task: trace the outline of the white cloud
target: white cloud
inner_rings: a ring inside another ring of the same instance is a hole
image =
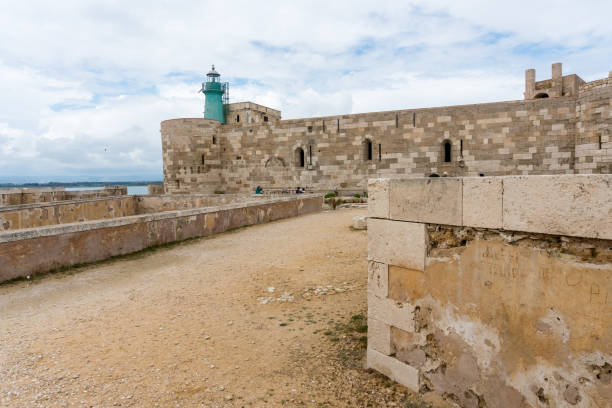
[[[281,110],[284,118],[470,103],[521,98],[524,68],[538,68],[538,79],[550,76],[550,63],[563,60],[565,72],[574,72],[591,81],[608,73],[612,51],[612,27],[607,20],[612,11],[610,2],[595,0],[576,4],[568,2],[504,2],[435,0],[407,2],[387,1],[326,1],[253,3],[248,1],[184,1],[171,3],[67,0],[52,3],[34,1],[6,3],[0,16],[0,156],[0,175],[98,177],[137,175],[161,177],[159,122],[172,117],[201,117],[203,97],[196,92],[210,64],[215,63],[231,86],[231,101],[250,100]]]

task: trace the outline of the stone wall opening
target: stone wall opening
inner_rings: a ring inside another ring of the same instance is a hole
[[[450,141],[448,140],[447,140],[443,142],[444,156],[444,162],[446,163],[450,163],[452,159],[452,146]]]
[[[297,147],[295,151],[295,163],[297,167],[301,167],[301,168],[305,167],[305,156],[304,151],[301,147]]]
[[[364,142],[364,159],[368,161],[371,161],[373,156],[373,151],[372,142],[370,139],[366,139]]]

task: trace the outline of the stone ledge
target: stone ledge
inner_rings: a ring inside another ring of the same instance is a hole
[[[462,180],[458,178],[448,178],[427,178],[397,179],[389,180],[389,218],[395,220],[426,223],[435,223],[449,225],[462,225]]]
[[[502,228],[503,222],[502,216],[503,212],[503,182],[502,178],[496,177],[471,177],[463,179],[462,208],[463,212],[462,219],[462,225],[467,226],[498,229]]]
[[[612,239],[612,174],[585,174],[581,175],[550,175],[450,178],[371,179],[374,198],[381,201],[380,205],[371,204],[370,217],[410,222],[507,230],[602,239]],[[385,217],[384,204],[385,191],[383,185],[388,189],[389,201],[389,215]],[[399,263],[387,262],[401,266],[406,266]]]
[[[612,174],[592,175],[528,176],[515,176],[503,177],[503,229],[508,230],[603,239],[612,239]]]

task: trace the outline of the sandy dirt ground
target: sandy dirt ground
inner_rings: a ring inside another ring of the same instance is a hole
[[[0,405],[11,407],[114,407],[189,407],[380,406],[429,407],[403,387],[392,384],[381,375],[364,368],[366,321],[366,232],[351,230],[352,216],[365,214],[365,209],[345,209],[319,213],[247,228],[208,238],[198,239],[60,273],[0,286]]]

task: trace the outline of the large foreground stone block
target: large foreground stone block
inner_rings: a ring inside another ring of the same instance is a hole
[[[504,177],[503,210],[503,228],[507,230],[523,231],[604,239],[612,239],[612,202],[611,198],[612,184],[612,175],[585,175],[529,176]]]
[[[425,224],[387,220],[373,219],[368,219],[368,259],[374,261],[423,271],[424,269],[427,246],[427,237]]]
[[[392,357],[387,356],[375,350],[368,348],[367,355],[367,367],[378,371],[395,381],[414,391],[419,391],[419,383],[418,370]]]
[[[368,182],[368,217],[381,218],[389,218],[389,179],[370,179]]]
[[[472,227],[491,228],[497,229],[502,228],[502,194],[503,190],[502,183],[502,179],[497,177],[472,177],[463,179],[463,202],[462,206],[463,212],[463,225]]]
[[[458,178],[413,178],[415,179],[390,180],[389,191],[389,218],[394,220],[462,226],[462,180]]]

